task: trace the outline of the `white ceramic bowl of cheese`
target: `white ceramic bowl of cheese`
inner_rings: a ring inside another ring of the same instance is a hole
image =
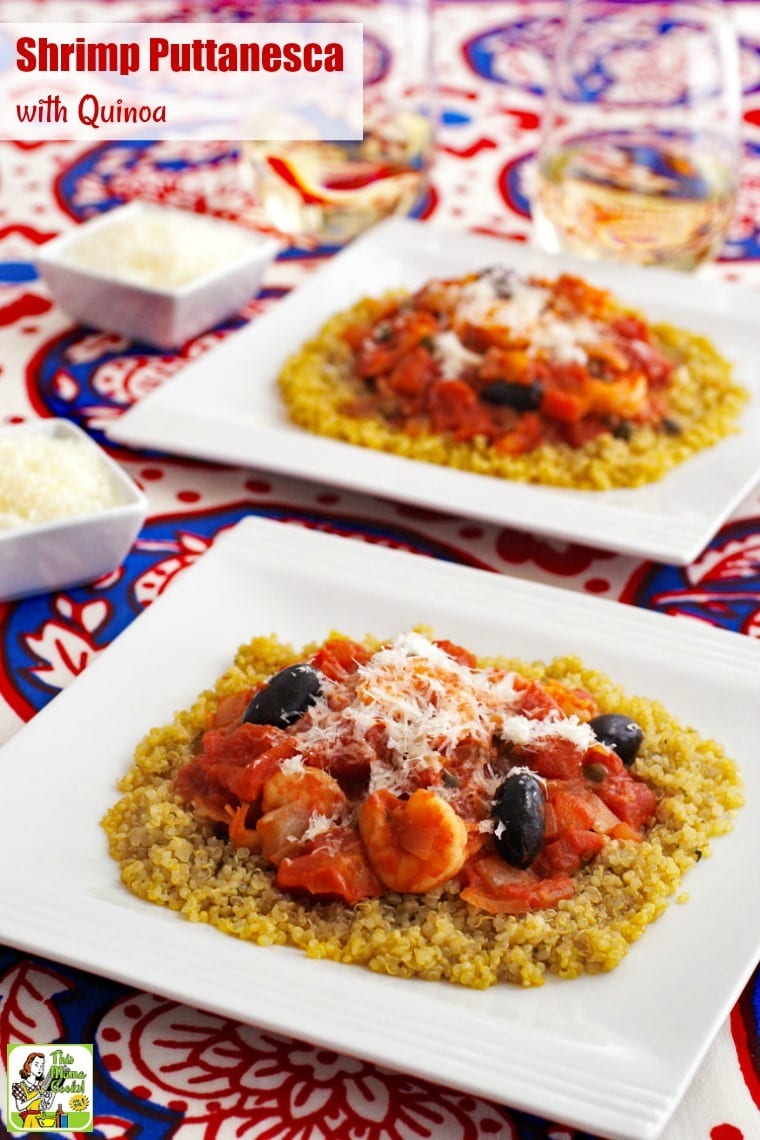
[[[275,239],[255,233],[237,224],[187,210],[150,203],[134,202],[110,210],[42,245],[36,255],[36,265],[57,304],[79,323],[121,334],[163,349],[175,349],[237,312],[257,292],[263,273],[281,247]]]
[[[133,544],[147,514],[147,498],[121,467],[80,428],[65,419],[46,419],[0,428],[0,597],[0,602],[92,582],[119,567]],[[44,518],[46,512],[67,511],[58,517]],[[49,469],[41,467],[50,460]]]

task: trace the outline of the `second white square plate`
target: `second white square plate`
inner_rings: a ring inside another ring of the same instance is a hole
[[[760,896],[747,879],[760,864],[760,705],[760,643],[749,638],[598,599],[279,523],[245,519],[190,568],[76,680],[3,747],[3,794],[0,798],[0,937],[7,943],[197,1006],[519,1107],[609,1137],[649,1140],[660,1134],[712,1039],[736,1000],[760,953]],[[360,967],[309,958],[295,948],[249,944],[133,897],[122,884],[99,821],[118,796],[116,782],[128,769],[136,745],[152,726],[167,723],[227,668],[239,644],[269,631],[299,647],[338,629],[354,637],[392,637],[421,622],[481,655],[508,654],[531,660],[575,652],[633,692],[660,699],[673,714],[721,743],[741,767],[747,795],[731,833],[714,841],[714,853],[687,874],[688,905],[671,905],[612,973],[547,983],[536,990],[501,984],[481,993],[449,984],[382,976]],[[36,892],[19,892],[42,841],[30,832],[31,784],[45,806],[44,851],[62,860],[63,873]]]
[[[708,283],[673,272],[599,264],[545,255],[515,243],[393,218],[360,237],[279,304],[139,402],[105,429],[111,439],[137,447],[157,448],[219,462],[259,468],[349,488],[459,515],[675,564],[692,562],[760,475],[760,373],[757,360],[757,297],[736,287]],[[393,287],[415,288],[431,277],[457,275],[501,261],[521,272],[554,276],[564,270],[577,272],[593,283],[612,289],[620,298],[652,319],[703,332],[735,366],[737,377],[753,396],[741,419],[741,432],[686,461],[658,482],[637,489],[591,492],[522,484],[421,462],[314,435],[289,422],[275,382],[285,359],[320,328],[328,317],[366,295],[379,295]]]

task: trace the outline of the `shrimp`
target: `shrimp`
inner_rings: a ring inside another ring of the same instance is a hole
[[[331,815],[346,807],[348,801],[339,784],[329,773],[318,768],[304,767],[294,771],[277,771],[265,781],[262,794],[262,812],[266,813],[285,804],[296,802],[322,814]]]
[[[404,893],[425,893],[449,880],[460,871],[468,855],[468,832],[464,822],[451,806],[429,789],[419,788],[405,802],[386,789],[378,789],[366,799],[360,810],[358,820],[359,831],[368,859],[377,877],[388,890]]]
[[[256,826],[256,840],[265,858],[276,866],[286,857],[291,857],[301,851],[310,830],[325,827],[348,808],[348,801],[340,786],[334,778],[322,770],[303,767],[294,771],[277,771],[265,781],[262,794],[262,814]]]

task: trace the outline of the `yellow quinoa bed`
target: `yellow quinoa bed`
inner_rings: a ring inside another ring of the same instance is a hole
[[[544,444],[518,457],[500,453],[483,437],[459,442],[443,434],[423,433],[411,435],[395,428],[379,416],[359,418],[342,412],[345,402],[364,393],[363,384],[352,375],[352,351],[340,334],[349,326],[366,319],[374,312],[371,299],[365,299],[330,319],[317,335],[286,361],[278,383],[291,420],[311,432],[397,455],[515,481],[594,490],[639,486],[656,480],[691,455],[713,445],[736,430],[738,419],[748,393],[732,379],[732,367],[704,337],[663,324],[652,327],[659,346],[679,362],[670,385],[670,415],[683,429],[675,436],[649,426],[636,426],[627,441],[605,433],[578,449],[565,444]]]
[[[554,908],[521,916],[490,916],[463,903],[449,885],[423,896],[391,895],[350,906],[337,902],[304,901],[285,895],[273,886],[273,872],[244,849],[236,850],[175,795],[172,777],[189,758],[220,697],[262,681],[286,665],[307,658],[315,646],[298,654],[272,636],[257,638],[240,648],[230,670],[188,710],[178,713],[171,724],[153,729],[138,747],[132,768],[119,784],[123,795],[102,821],[126,886],[139,897],[180,912],[189,921],[210,923],[225,933],[263,945],[292,944],[313,957],[356,963],[387,974],[453,982],[481,989],[503,980],[527,986],[542,984],[546,971],[567,978],[614,969],[648,924],[661,914],[678,888],[684,872],[710,853],[710,840],[731,830],[731,815],[743,803],[739,773],[720,745],[679,724],[656,701],[628,696],[604,674],[585,668],[577,657],[559,658],[547,666],[508,661],[508,666],[534,678],[551,677],[592,692],[603,711],[623,712],[637,721],[646,734],[635,767],[659,796],[657,820],[643,843],[613,841],[576,877],[577,895]]]

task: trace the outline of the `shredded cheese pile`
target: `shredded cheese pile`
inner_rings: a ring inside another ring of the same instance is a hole
[[[593,730],[572,715],[534,719],[520,714],[521,692],[515,688],[515,674],[460,665],[442,649],[415,631],[401,635],[358,668],[356,690],[352,700],[342,708],[331,708],[332,685],[323,686],[323,692],[308,711],[306,727],[295,734],[301,757],[315,747],[362,748],[371,729],[381,725],[389,762],[372,762],[370,791],[382,787],[402,790],[416,769],[444,766],[459,745],[467,741],[487,752],[495,738],[523,746],[551,738],[567,740],[582,751],[594,744]]]
[[[83,440],[14,432],[0,439],[0,528],[22,527],[95,512],[117,505],[119,500],[98,453]]]
[[[176,288],[196,280],[223,266],[240,260],[248,247],[259,243],[259,239],[244,229],[187,211],[162,211],[158,210],[108,224],[78,236],[61,256],[67,264],[100,271],[111,279],[162,288]]]
[[[600,331],[591,319],[582,315],[571,320],[556,318],[548,308],[550,291],[542,286],[532,284],[507,271],[494,270],[460,287],[456,311],[456,323],[478,327],[497,326],[509,328],[514,339],[529,342],[526,350],[531,357],[541,353],[560,363],[585,364],[588,358],[585,345],[596,343],[600,338]],[[456,378],[470,365],[478,363],[483,358],[465,347],[454,331],[449,330],[434,337],[434,353],[441,366],[444,379]]]

